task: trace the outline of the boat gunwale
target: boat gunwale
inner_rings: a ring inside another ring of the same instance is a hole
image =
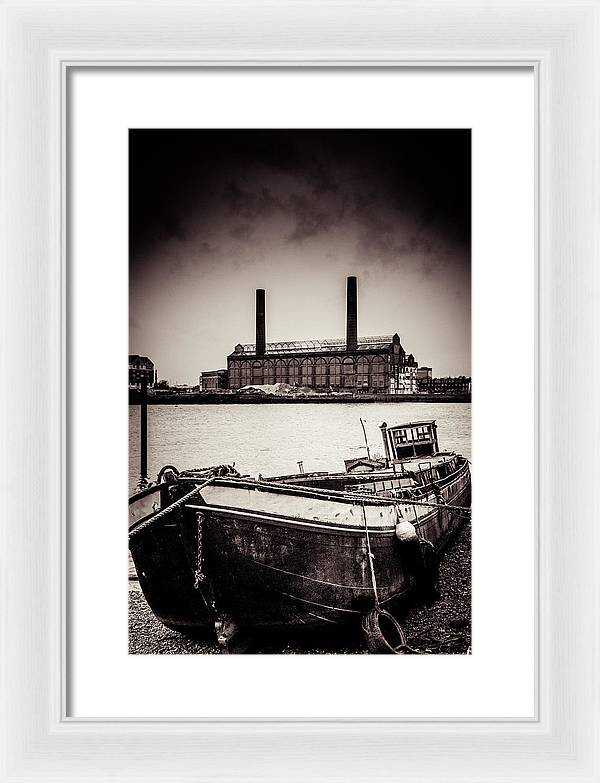
[[[213,481],[215,486],[244,486],[249,489],[267,490],[279,493],[287,492],[294,495],[322,497],[332,496],[336,501],[356,505],[358,497],[360,504],[364,501],[368,505],[397,505],[402,502],[410,505],[412,499],[400,498],[390,498],[338,489],[321,489],[317,487],[298,486],[297,484],[286,484],[285,482],[273,483],[257,479],[236,478],[228,476],[220,476]],[[436,485],[443,485],[450,484],[459,473],[468,471],[469,461],[463,456],[464,463],[451,473],[429,484]],[[399,475],[387,473],[381,476],[382,480]],[[339,473],[341,474],[329,474],[334,478],[341,477],[352,474]],[[378,480],[371,472],[364,475],[374,480]],[[414,489],[426,488],[422,486]]]
[[[350,505],[382,507],[414,506],[423,502],[415,498],[414,504],[410,499],[379,496],[338,490],[330,490],[308,487],[300,487],[283,483],[273,484],[252,479],[229,477],[215,477],[211,483],[217,486],[233,487],[320,499],[328,499]],[[335,534],[342,532],[354,535],[364,535],[365,529],[364,525],[339,525],[321,520],[318,521],[264,511],[254,511],[233,506],[217,506],[206,503],[201,504],[189,503],[186,508],[198,511],[204,511],[229,515],[238,515],[279,526],[298,527],[308,527]],[[468,472],[469,462],[463,456],[464,462],[457,470],[435,483],[446,488],[463,472]],[[389,523],[378,527],[368,524],[369,533],[379,536],[392,536],[395,531],[395,523]],[[430,511],[418,519],[419,527],[436,514],[439,507],[444,507],[443,503],[432,507]],[[136,521],[129,529],[130,534],[141,524],[151,522],[152,515],[144,519]],[[453,497],[461,493],[460,488]],[[186,483],[195,479],[188,478]]]
[[[413,499],[385,497],[343,490],[323,489],[283,483],[272,483],[256,479],[246,479],[231,477],[218,477],[212,483],[216,486],[225,486],[242,487],[259,491],[263,490],[279,494],[293,494],[305,497],[330,498],[336,501],[353,505],[397,505],[402,504],[411,505]],[[468,472],[468,461],[463,456],[464,462],[457,470],[438,480],[430,483],[431,485],[448,486],[462,472]],[[347,474],[332,474],[332,477],[344,476]],[[388,479],[395,474],[385,474]],[[374,474],[365,474],[372,478]],[[414,488],[417,490],[426,486]],[[415,502],[419,502],[415,497]]]
[[[253,511],[237,507],[215,506],[208,504],[193,504],[186,505],[186,508],[196,511],[220,514],[224,516],[237,516],[246,519],[252,519],[263,524],[271,524],[275,526],[317,529],[329,533],[347,533],[353,536],[365,536],[365,526],[342,526],[338,524],[312,520],[261,511]],[[395,523],[389,523],[385,526],[373,527],[369,523],[369,535],[386,536],[395,536]]]
[[[319,492],[346,494],[356,494],[340,490],[324,490],[306,485],[287,484],[285,479],[300,479],[321,478],[342,479],[355,478],[359,484],[362,479],[375,481],[396,478],[409,478],[420,473],[420,466],[430,461],[421,459],[414,470],[397,471],[387,468],[365,473],[349,473],[345,471],[330,472],[326,471],[315,471],[308,473],[289,474],[282,476],[275,476],[258,479],[247,476],[236,476],[226,475],[215,477],[215,483],[224,481],[245,482],[253,486],[279,487],[283,486]],[[448,464],[453,457],[465,461],[456,471],[443,478],[449,478],[469,464],[469,460],[462,455],[455,452],[439,452],[435,457],[448,457],[448,459],[440,462],[439,464]],[[199,483],[206,478],[185,475],[185,469],[176,480],[183,483]],[[398,461],[393,464],[407,464],[419,458],[415,457],[408,460]]]
[[[167,485],[163,483],[156,483],[149,486],[143,489],[139,490],[132,495],[129,496],[129,506],[136,502],[156,492],[158,492],[165,488]]]

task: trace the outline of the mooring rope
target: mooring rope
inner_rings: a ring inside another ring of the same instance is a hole
[[[209,484],[215,479],[212,475],[210,478],[182,497],[158,513],[133,528],[129,533],[129,540],[132,540],[151,526],[161,522],[173,512],[178,510],[195,497]]]
[[[403,643],[394,648],[396,653],[407,653],[417,655],[431,654],[440,651],[442,647],[461,641],[467,641],[467,634],[460,634],[449,637],[445,639],[437,637],[422,635],[416,637],[408,638],[396,619],[396,621],[405,640]],[[361,504],[365,533],[367,551],[370,567],[371,580],[374,597],[374,607],[377,612],[381,611],[374,566],[374,556],[371,549],[368,525],[364,504]],[[424,650],[414,646],[415,642],[429,644]]]
[[[375,607],[378,611],[380,607],[376,579],[374,568],[374,556],[371,549],[368,526],[364,504],[361,504],[363,519],[365,527],[366,541],[368,557],[369,560],[371,577],[373,593],[374,593]]]

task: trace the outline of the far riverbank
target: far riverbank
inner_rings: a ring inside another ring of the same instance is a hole
[[[240,393],[204,393],[166,393],[157,395],[149,394],[147,400],[148,405],[190,405],[273,404],[320,404],[379,403],[471,403],[471,394],[448,395],[444,394],[390,395],[376,395],[362,394],[354,396],[334,395],[276,395]],[[139,405],[141,400],[141,393],[136,390],[129,390],[129,405]]]

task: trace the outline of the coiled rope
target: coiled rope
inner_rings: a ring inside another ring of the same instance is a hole
[[[150,527],[160,523],[174,512],[182,508],[191,500],[201,493],[202,490],[214,480],[214,476],[211,477],[182,497],[155,515],[135,526],[129,533],[129,543],[133,541],[146,530]]]

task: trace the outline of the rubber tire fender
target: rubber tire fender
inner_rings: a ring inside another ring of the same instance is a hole
[[[369,652],[375,654],[403,654],[407,643],[405,635],[400,625],[394,617],[388,612],[379,608],[374,608],[363,617],[362,628]]]

